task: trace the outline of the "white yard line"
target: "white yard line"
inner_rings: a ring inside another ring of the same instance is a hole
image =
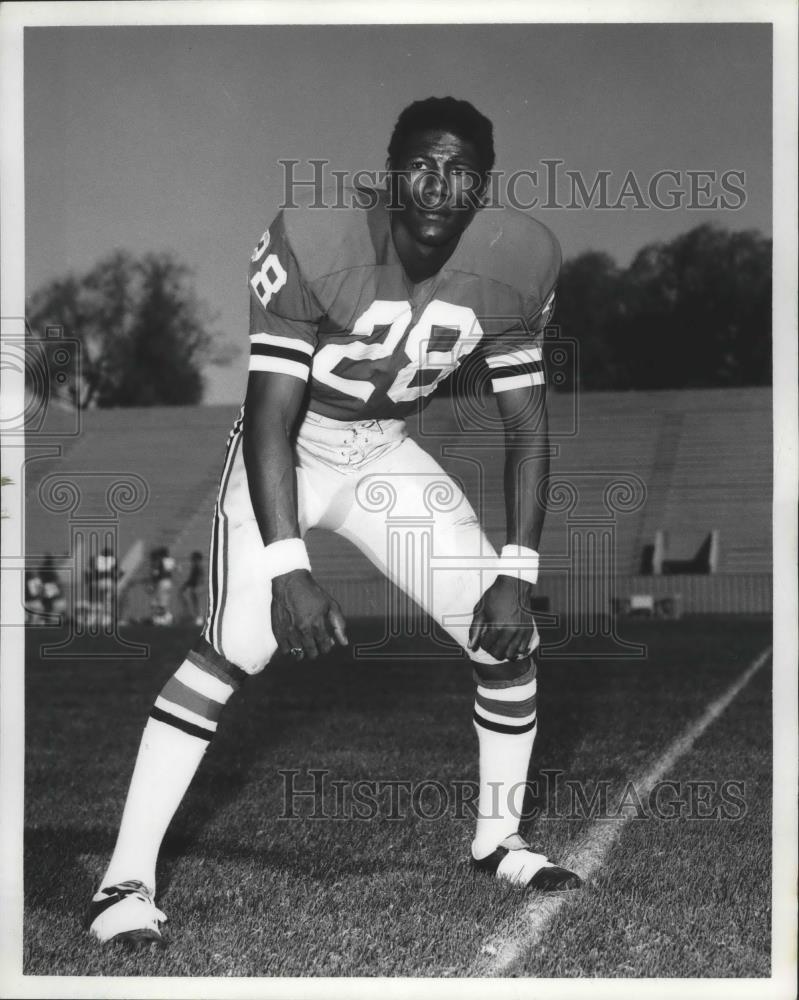
[[[553,917],[567,901],[579,904],[580,890],[552,895],[538,894],[531,897],[527,905],[484,943],[481,953],[470,974],[476,976],[501,976],[507,974],[539,941]],[[724,711],[756,673],[769,660],[772,650],[769,646],[746,668],[724,693],[714,700],[699,719],[690,725],[672,743],[647,773],[633,783],[640,798],[645,799],[654,787],[676,762],[689,751],[700,736]],[[613,823],[599,822],[593,824],[583,839],[568,858],[558,859],[559,863],[575,870],[587,881],[601,868],[631,813]]]

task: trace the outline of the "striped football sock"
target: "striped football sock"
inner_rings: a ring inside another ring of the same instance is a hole
[[[139,880],[154,893],[157,855],[168,826],[180,804],[214,734],[223,708],[244,678],[244,672],[223,660],[207,643],[201,641],[167,683],[157,698],[144,730],[123,814],[117,842],[101,888],[132,880]]]
[[[506,837],[518,831],[523,805],[526,780],[536,732],[536,669],[533,659],[519,661],[518,668],[524,672],[504,679],[488,676],[489,671],[480,664],[475,664],[476,692],[474,722],[479,744],[479,791],[476,833],[472,846],[473,857],[478,860],[491,854]],[[507,664],[507,673],[512,672],[515,665]]]

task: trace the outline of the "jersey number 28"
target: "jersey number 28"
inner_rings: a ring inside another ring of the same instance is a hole
[[[395,403],[411,402],[432,392],[441,379],[451,372],[479,343],[483,333],[474,310],[435,299],[428,304],[415,324],[408,330],[413,317],[409,301],[376,300],[356,321],[352,330],[352,337],[370,338],[378,327],[386,327],[385,335],[376,341],[354,340],[339,344],[327,344],[316,353],[313,363],[313,378],[343,393],[366,402],[376,389],[370,380],[345,377],[335,372],[342,362],[374,361],[391,358],[404,338],[403,350],[408,363],[399,368],[386,394]],[[445,328],[454,335],[444,350],[435,350],[434,326]],[[417,375],[423,371],[430,376],[414,385]]]

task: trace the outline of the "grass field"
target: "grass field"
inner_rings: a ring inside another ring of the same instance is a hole
[[[455,660],[413,660],[382,661],[354,659],[350,649],[315,665],[275,664],[235,699],[165,842],[159,873],[159,904],[167,914],[168,948],[133,952],[96,945],[81,928],[83,914],[113,845],[141,729],[155,695],[194,637],[187,629],[140,629],[130,637],[152,644],[146,661],[42,661],[38,645],[53,634],[31,630],[28,636],[24,972],[29,975],[269,976],[465,976],[477,974],[486,941],[502,926],[523,929],[528,897],[471,872],[467,860],[473,822],[466,810],[444,801],[430,784],[413,809],[397,785],[395,802],[377,792],[371,819],[353,819],[349,795],[354,781],[441,782],[448,790],[476,778],[476,741],[470,720],[473,690],[469,668]],[[615,823],[620,833],[598,874],[566,901],[545,929],[541,945],[526,952],[505,975],[571,977],[766,977],[770,973],[771,668],[762,669],[668,774],[660,813],[627,784],[650,767],[674,739],[772,640],[768,620],[695,618],[674,622],[624,622],[623,636],[649,645],[646,660],[622,662],[582,658],[540,664],[539,731],[531,776],[539,785],[529,802],[538,814],[523,826],[536,848],[559,861],[595,827]],[[294,800],[294,818],[286,817],[284,768],[298,771],[296,785],[307,789],[312,768],[328,771],[326,792],[315,800]],[[373,638],[373,625],[355,622],[350,631],[356,642]],[[598,788],[607,800],[599,815],[587,806]]]

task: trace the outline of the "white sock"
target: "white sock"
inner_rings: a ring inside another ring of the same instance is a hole
[[[107,871],[101,883],[101,888],[135,879],[141,881],[154,893],[156,886],[156,862],[164,835],[193,778],[217,726],[219,714],[234,690],[234,684],[217,670],[212,674],[199,664],[199,659],[193,652],[166,685],[157,699],[144,730],[129,789],[115,848]]]
[[[472,844],[472,854],[477,860],[486,857],[508,836],[518,831],[523,807],[526,780],[536,732],[536,690],[535,669],[531,662],[530,669],[510,685],[489,684],[484,677],[479,680],[476,695],[474,721],[479,747],[479,785],[478,812],[475,837]]]

